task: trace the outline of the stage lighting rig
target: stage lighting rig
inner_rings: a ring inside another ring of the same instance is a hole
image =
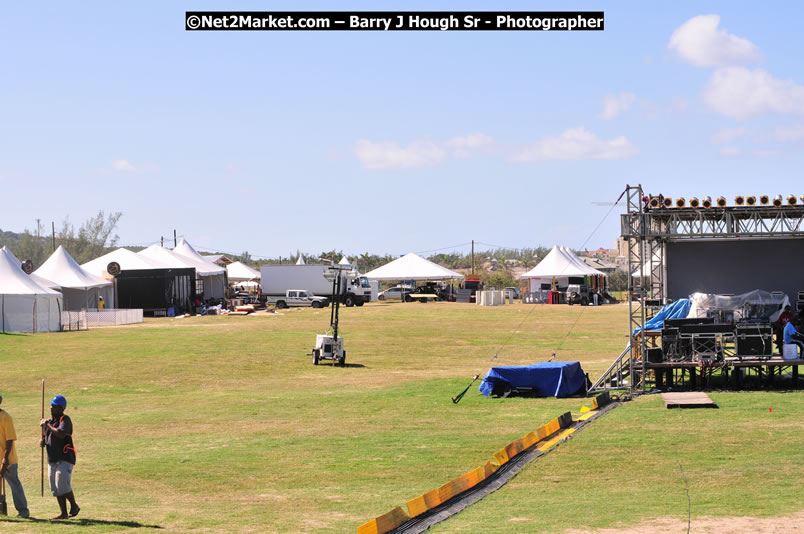
[[[735,205],[740,206],[744,205],[745,201],[744,197],[740,195],[739,195],[735,197]]]
[[[703,201],[702,204],[704,208],[711,208],[712,204],[712,200],[710,196],[706,196]]]
[[[752,195],[747,197],[746,196],[745,202],[746,200],[746,205],[751,206],[757,205],[756,204],[756,197]]]
[[[727,204],[727,201],[725,197],[721,196],[717,198],[717,206],[721,208],[725,208]]]
[[[686,201],[684,197],[678,197],[675,202],[675,206],[678,208],[684,208],[686,203]]]
[[[766,206],[770,204],[770,200],[768,195],[761,195],[760,198],[760,205]]]
[[[783,200],[781,195],[776,195],[773,200],[773,205],[776,207],[781,207],[783,203]]]
[[[690,207],[694,208],[698,208],[700,204],[699,199],[696,197],[692,197],[690,200]]]
[[[791,194],[787,198],[787,204],[793,206],[797,204],[797,198],[796,196]]]

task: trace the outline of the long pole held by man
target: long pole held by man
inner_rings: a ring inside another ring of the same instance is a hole
[[[41,496],[44,497],[44,448],[41,448],[40,475]],[[41,415],[41,419],[44,419],[45,401],[45,378],[42,378]],[[42,427],[42,435],[41,437],[44,441],[45,434],[44,427]]]

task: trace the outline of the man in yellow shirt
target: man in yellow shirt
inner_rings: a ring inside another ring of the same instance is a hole
[[[0,408],[0,454],[2,458],[0,466],[0,477],[5,478],[11,491],[15,507],[18,512],[19,517],[29,517],[29,512],[27,502],[22,485],[19,479],[18,472],[18,460],[16,452],[15,442],[17,438],[12,418],[8,413]],[[0,396],[0,404],[2,404],[2,396]]]

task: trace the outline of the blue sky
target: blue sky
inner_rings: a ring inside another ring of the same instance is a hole
[[[626,185],[641,183],[647,192],[687,197],[804,193],[802,146],[804,142],[804,79],[800,22],[804,8],[793,3],[713,2],[638,3],[540,2],[461,3],[449,2],[229,2],[6,5],[0,25],[0,57],[4,75],[0,90],[0,165],[0,229],[18,231],[35,226],[35,220],[80,223],[101,210],[124,212],[118,230],[121,244],[151,244],[176,230],[197,248],[269,256],[340,249],[349,254],[430,251],[473,240],[513,248],[559,245],[612,248],[619,231],[619,209],[596,204],[615,201]],[[336,5],[339,10],[604,10],[606,29],[601,32],[185,32],[184,10],[327,10]]]

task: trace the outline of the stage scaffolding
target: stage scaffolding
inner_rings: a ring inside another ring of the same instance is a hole
[[[629,390],[633,392],[646,389],[648,335],[642,335],[645,323],[653,317],[667,300],[666,269],[665,259],[668,242],[697,240],[710,241],[749,239],[787,239],[804,237],[804,205],[768,201],[768,205],[751,205],[720,207],[663,207],[663,197],[659,197],[659,207],[650,207],[651,198],[645,195],[640,185],[632,186],[628,185],[625,192],[627,212],[621,215],[621,233],[628,246],[628,286],[630,342],[614,362],[588,390],[589,395],[608,390]]]

